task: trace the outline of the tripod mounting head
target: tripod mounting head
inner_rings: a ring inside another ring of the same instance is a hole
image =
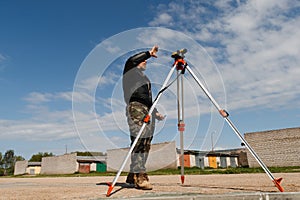
[[[185,72],[185,68],[187,64],[184,59],[185,56],[184,55],[187,51],[188,50],[184,48],[180,50],[176,50],[178,51],[172,53],[171,57],[174,58],[175,61],[174,64],[175,65],[177,70],[181,70],[181,73],[184,73]]]
[[[185,57],[184,54],[187,53],[187,49],[183,48],[184,49],[178,50],[172,53],[171,57],[175,59],[175,60],[179,59],[183,59]]]

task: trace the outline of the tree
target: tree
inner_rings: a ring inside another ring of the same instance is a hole
[[[3,175],[4,174],[3,161],[2,153],[0,151],[0,175]]]
[[[54,155],[54,154],[50,152],[51,153],[46,152],[42,153],[43,152],[40,152],[37,154],[32,155],[32,156],[29,161],[30,162],[41,162],[43,157],[55,156]]]
[[[12,175],[14,172],[15,162],[17,161],[26,160],[21,156],[15,156],[14,151],[15,150],[7,150],[3,156],[1,152],[0,153],[0,175]]]
[[[2,153],[0,151],[0,168],[2,168],[2,163],[3,165],[2,160]]]
[[[14,161],[15,163],[14,156],[14,150],[7,150],[3,158],[4,171],[4,175],[7,175],[11,173],[12,171],[13,173]]]
[[[25,158],[21,156],[15,156],[15,162],[20,161],[26,160],[25,159]]]

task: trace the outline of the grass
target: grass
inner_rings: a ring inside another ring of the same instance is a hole
[[[202,169],[195,167],[191,168],[185,168],[184,171],[186,175],[190,175],[215,174],[233,174],[252,173],[264,173],[263,169],[261,168],[238,168],[214,169],[210,168]],[[269,170],[273,173],[287,173],[300,172],[300,166],[298,167],[270,167]],[[176,169],[172,169],[160,170],[149,172],[150,175],[171,175],[180,174],[180,168]]]
[[[185,175],[194,175],[215,174],[232,174],[253,173],[264,173],[263,169],[261,168],[237,168],[215,169],[209,168],[201,169],[197,167],[194,167],[190,168],[185,168],[184,171]],[[92,172],[88,174],[79,173],[69,174],[42,175],[34,175],[36,176],[28,175],[9,176],[5,176],[6,178],[13,177],[79,177],[100,176],[115,176],[117,172]],[[273,173],[293,173],[300,172],[300,166],[296,167],[269,167],[268,169]],[[182,172],[180,168],[177,169],[162,169],[154,171],[148,172],[149,175],[178,175]],[[121,175],[123,176],[127,175],[127,172],[122,172]]]

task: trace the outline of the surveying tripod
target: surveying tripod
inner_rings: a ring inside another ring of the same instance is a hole
[[[181,179],[182,185],[184,182],[184,156],[183,137],[183,133],[185,129],[184,117],[183,94],[183,75],[187,70],[208,98],[219,112],[222,117],[224,118],[227,123],[236,134],[255,159],[263,169],[268,176],[281,193],[285,190],[283,188],[280,184],[283,178],[275,178],[263,162],[248,143],[243,137],[240,132],[229,118],[228,112],[220,107],[219,105],[209,92],[204,86],[191,69],[185,60],[184,60],[187,49],[181,49],[173,52],[171,57],[174,58],[174,63],[172,67],[154,101],[148,113],[143,120],[143,124],[130,148],[121,166],[112,182],[107,183],[109,187],[106,196],[109,197],[116,183],[128,160],[142,133],[146,126],[150,121],[150,117],[156,106],[162,94],[174,81],[169,84],[168,83],[175,69],[177,70],[177,78],[178,114],[178,129],[180,132],[180,151]]]

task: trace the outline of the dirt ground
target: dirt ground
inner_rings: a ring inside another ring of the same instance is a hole
[[[159,176],[150,176],[150,181],[153,185],[153,190],[147,191],[131,188],[124,184],[126,177],[122,176],[119,179],[110,197],[106,197],[106,193],[108,189],[107,182],[111,182],[114,177],[104,177],[100,176],[94,177],[58,177],[36,178],[0,178],[0,199],[20,199],[24,200],[41,199],[47,200],[48,199],[104,199],[118,199],[122,198],[126,199],[148,197],[160,195],[165,195],[200,194],[216,194],[266,192],[279,192],[267,175],[262,173],[257,174],[239,174],[217,175],[186,175],[184,184],[182,186],[179,175]],[[283,177],[282,185],[286,192],[300,192],[300,173],[283,173],[281,174],[273,174],[276,178]]]

